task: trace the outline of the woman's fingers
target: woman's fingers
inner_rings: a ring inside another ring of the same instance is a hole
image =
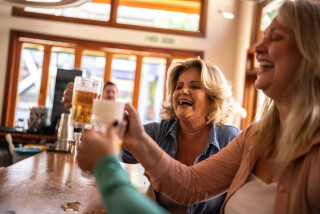
[[[134,121],[139,120],[140,122],[139,117],[139,116],[137,112],[133,106],[129,103],[126,103],[125,108],[125,109],[128,113],[128,115],[127,115],[129,119],[129,121],[134,120]]]
[[[72,102],[73,90],[74,84],[73,82],[69,82],[67,85],[66,89],[64,91],[64,95],[61,101],[61,102],[68,111],[72,106]]]
[[[68,83],[66,88],[73,90],[74,86],[74,83],[72,82],[70,82]]]
[[[120,155],[120,149],[118,145],[119,140],[120,140],[117,133],[119,128],[118,122],[110,124],[107,129],[106,133],[97,132],[93,129],[87,130],[83,132],[83,137],[81,142],[78,146],[78,156],[77,156],[79,167],[84,170],[88,170],[92,172],[93,169],[96,163],[105,156],[111,154],[116,155]]]

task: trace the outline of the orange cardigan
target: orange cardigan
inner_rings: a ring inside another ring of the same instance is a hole
[[[224,204],[221,210],[223,214],[226,201],[245,183],[248,177],[259,158],[253,147],[254,138],[250,134],[256,124],[253,124],[235,138],[230,144],[215,155],[193,166],[188,167],[173,159],[163,152],[161,157],[155,168],[145,172],[156,191],[165,193],[179,204],[187,205],[206,200],[226,191],[228,191]],[[277,190],[274,213],[284,214],[285,213],[320,213],[320,129],[308,145],[297,154],[280,176]]]

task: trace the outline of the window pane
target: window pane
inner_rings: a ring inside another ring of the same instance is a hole
[[[38,106],[38,99],[40,88],[41,79],[42,71],[43,57],[43,53],[44,47],[40,45],[36,45],[32,44],[24,43],[22,47],[21,57],[20,64],[19,78],[17,96],[17,101],[15,115],[15,122],[20,118],[28,119],[30,115],[30,108]]]
[[[264,101],[266,97],[262,90],[258,90],[258,99],[257,108],[255,121],[259,121],[261,118],[261,112],[263,104]]]
[[[166,60],[161,58],[149,58],[145,57],[143,60],[141,79],[140,84],[140,88],[138,109],[140,117],[143,123],[147,123],[153,121],[160,122],[160,112],[162,107],[163,99],[164,88],[166,65]]]
[[[112,65],[111,80],[113,82],[117,85],[119,95],[118,98],[119,101],[128,102],[132,102],[133,91],[134,87],[134,82],[136,66],[136,57],[134,56],[120,55],[115,55],[112,61]]]
[[[57,70],[57,68],[71,69],[73,68],[75,56],[74,55],[75,50],[74,49],[58,47],[53,47],[52,50],[50,59],[49,76],[48,94],[46,100],[46,107],[48,108],[48,112],[49,112],[48,118],[51,118],[51,111],[53,106],[53,102],[55,89],[55,85]]]
[[[134,25],[153,27],[168,29],[174,29],[190,31],[198,31],[199,29],[200,10],[201,2],[200,0],[191,1],[189,0],[162,0],[156,1],[120,0],[117,15],[117,21],[118,23]]]
[[[40,13],[58,16],[77,18],[94,20],[107,21],[109,20],[110,10],[110,4],[106,3],[100,3],[88,2],[78,7],[54,9],[39,8],[35,8],[27,7],[25,9],[26,12],[31,12]]]
[[[104,52],[92,51],[87,50],[83,52],[83,55],[81,63],[81,69],[84,71],[85,75],[86,76],[91,78],[96,79],[103,82],[104,73],[106,61],[105,54]]]
[[[284,0],[273,0],[275,1],[271,1],[265,6],[264,7],[262,13],[261,23],[260,30],[263,31],[269,26],[274,18],[278,13],[278,10],[281,5],[282,5],[283,1]]]

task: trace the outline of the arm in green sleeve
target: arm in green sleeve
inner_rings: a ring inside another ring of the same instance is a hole
[[[150,214],[163,214],[167,213],[164,209],[159,206],[154,202],[145,196],[141,194],[131,185],[126,172],[124,171],[119,162],[120,159],[116,156],[112,155],[109,155],[101,159],[95,166],[93,170],[96,181],[98,187],[102,196],[103,201],[108,213],[113,214],[125,214],[129,213]]]

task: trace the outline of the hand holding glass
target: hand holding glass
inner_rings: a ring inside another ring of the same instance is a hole
[[[93,103],[92,111],[91,124],[94,129],[103,133],[105,133],[107,129],[108,125],[116,121],[120,124],[120,128],[119,131],[122,131],[122,128],[126,126],[125,125],[123,120],[125,103],[109,100],[94,100]],[[119,139],[119,145],[120,147],[122,143]],[[121,133],[119,137],[121,138]]]

